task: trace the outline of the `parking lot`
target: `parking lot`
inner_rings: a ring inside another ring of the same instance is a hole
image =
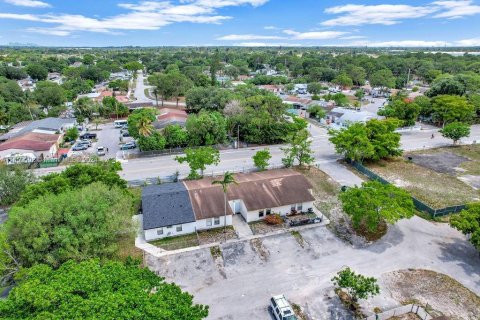
[[[97,147],[101,146],[108,150],[105,155],[100,158],[105,159],[122,159],[123,153],[130,152],[138,152],[138,148],[126,150],[121,150],[122,144],[133,140],[133,138],[127,137],[123,138],[120,142],[120,129],[115,127],[113,121],[105,124],[101,124],[98,126],[98,130],[95,130],[95,125],[90,125],[89,131],[82,131],[81,135],[82,133],[88,132],[97,134],[97,141],[93,142],[91,147],[83,151],[69,152],[69,156],[81,155],[96,154]]]
[[[400,222],[391,228],[383,239],[367,248],[354,248],[338,239],[326,227],[321,227],[300,231],[305,246],[300,245],[297,238],[289,233],[267,237],[254,241],[243,241],[221,245],[222,256],[214,259],[209,249],[202,249],[159,258],[147,255],[146,261],[149,267],[168,281],[173,281],[195,296],[195,302],[210,305],[209,319],[270,319],[267,309],[270,296],[284,293],[290,301],[297,304],[313,319],[350,319],[349,315],[340,304],[333,291],[330,279],[341,269],[348,265],[358,272],[366,275],[379,277],[385,273],[401,269],[416,268],[432,269],[451,276],[476,293],[480,293],[480,281],[478,252],[470,245],[460,233],[445,224],[435,224],[414,216],[411,220]],[[401,303],[394,301],[386,291],[382,298],[364,302],[366,309],[371,312],[375,306],[386,310]]]

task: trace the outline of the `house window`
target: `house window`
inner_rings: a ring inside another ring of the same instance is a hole
[[[292,204],[294,205],[291,205],[291,211],[295,211],[296,209],[296,204]]]
[[[207,219],[206,222],[206,226],[212,226],[212,219],[210,218],[211,219]]]
[[[262,211],[259,211],[259,218],[264,216],[264,210],[260,210]]]
[[[167,226],[168,229],[172,228],[171,224],[170,226]]]
[[[182,230],[182,225],[178,225],[180,226],[176,226],[176,230],[177,232],[181,232]]]
[[[157,228],[157,235],[163,235],[164,231],[163,233],[163,228],[159,228],[158,230]]]
[[[266,215],[271,215],[271,209],[267,209],[266,211]]]
[[[220,219],[221,218],[217,217],[215,218],[214,219],[214,225],[219,225],[220,223]]]
[[[297,205],[297,211],[302,211],[303,207],[303,204],[301,203]]]

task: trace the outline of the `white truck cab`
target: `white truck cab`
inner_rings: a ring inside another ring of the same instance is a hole
[[[274,316],[276,320],[298,320],[292,308],[287,300],[284,295],[275,295],[277,296],[273,296],[270,300],[270,305],[273,315]]]

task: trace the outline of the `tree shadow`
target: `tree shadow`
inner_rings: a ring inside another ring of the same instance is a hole
[[[478,280],[474,281],[478,287],[480,285],[480,254],[471,243],[466,240],[460,239],[454,239],[453,242],[445,243],[439,243],[439,247],[441,252],[439,259],[443,262],[455,263],[457,265],[463,268],[464,272],[468,275],[476,275]]]
[[[380,254],[384,252],[388,249],[396,246],[403,242],[404,234],[402,230],[396,225],[389,225],[387,233],[380,239],[365,248],[367,250],[374,253]]]

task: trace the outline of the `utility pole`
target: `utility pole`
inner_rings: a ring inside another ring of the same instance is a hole
[[[239,149],[239,131],[240,125],[238,125],[237,128],[237,149]]]
[[[406,86],[408,86],[410,75],[410,71],[411,71],[409,67],[408,72]]]

